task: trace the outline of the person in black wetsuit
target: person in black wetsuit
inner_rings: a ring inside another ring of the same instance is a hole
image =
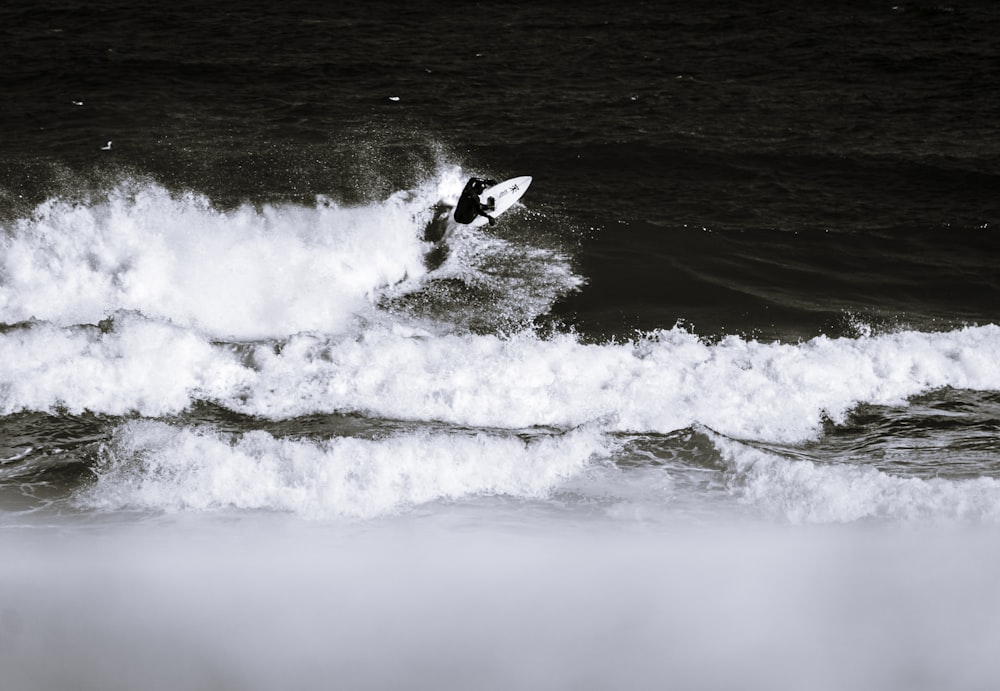
[[[487,213],[493,206],[487,207],[481,203],[479,197],[484,190],[496,184],[496,181],[472,177],[467,183],[459,199],[454,212],[455,222],[466,224],[470,223],[479,215],[485,216],[492,225],[496,220]]]

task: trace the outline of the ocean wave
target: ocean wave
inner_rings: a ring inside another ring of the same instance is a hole
[[[510,429],[545,426],[567,429],[598,421],[607,431],[667,433],[700,424],[734,438],[791,443],[817,438],[829,421],[839,425],[858,404],[905,405],[909,397],[945,387],[1000,391],[1000,327],[991,325],[934,333],[908,331],[854,339],[819,337],[799,344],[765,343],[733,337],[711,344],[677,327],[625,342],[587,344],[568,333],[543,338],[529,331],[509,336],[436,333],[400,324],[373,327],[343,336],[300,334],[281,341],[237,344],[214,342],[193,331],[125,314],[108,328],[59,328],[50,324],[30,324],[0,332],[0,412],[7,414],[24,410],[155,416],[176,414],[201,401],[259,418],[284,419],[319,413],[358,413],[375,417]]]
[[[559,482],[579,471],[594,454],[607,450],[607,441],[594,430],[579,430],[560,435],[535,436],[527,441],[516,436],[479,433],[460,434],[417,432],[378,439],[339,437],[323,441],[277,438],[262,430],[233,435],[206,428],[178,428],[162,422],[134,421],[121,424],[102,448],[94,468],[97,484],[80,492],[76,502],[85,507],[103,510],[137,509],[158,511],[234,509],[287,511],[308,518],[373,518],[432,501],[459,499],[475,495],[505,495],[523,499],[542,498]]]
[[[872,467],[849,464],[823,464],[801,459],[792,460],[733,441],[714,436],[713,440],[727,465],[727,484],[732,494],[740,501],[767,515],[794,523],[848,523],[869,520],[893,522],[964,522],[997,524],[1000,520],[1000,480],[988,477],[960,479],[904,477],[884,472]]]
[[[397,191],[382,201],[344,207],[323,196],[312,205],[285,204],[245,205],[220,211],[206,197],[192,192],[175,193],[154,182],[127,179],[103,193],[73,198],[51,197],[27,216],[0,226],[0,325],[38,320],[61,326],[96,324],[125,310],[219,339],[241,341],[279,338],[302,332],[335,334],[353,330],[359,320],[406,318],[440,322],[455,330],[515,331],[549,310],[558,297],[579,287],[584,281],[571,270],[569,257],[558,249],[509,240],[496,233],[450,225],[447,244],[425,238],[439,205],[454,204],[466,176],[458,166],[444,167],[413,189]]]
[[[55,197],[38,206],[32,215],[4,226],[0,235],[0,322],[13,323],[35,318],[61,325],[94,323],[120,310],[132,310],[221,338],[259,338],[308,330],[337,331],[356,312],[375,302],[379,288],[424,274],[424,245],[418,225],[437,192],[432,185],[418,192],[396,194],[383,202],[356,208],[342,207],[322,197],[312,206],[282,205],[242,206],[230,211],[218,211],[206,198],[194,193],[174,194],[157,184],[129,182],[118,185],[101,199],[80,202]]]

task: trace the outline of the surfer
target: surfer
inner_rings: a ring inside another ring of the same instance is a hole
[[[456,222],[466,224],[470,223],[479,215],[486,217],[491,225],[495,223],[495,219],[486,212],[493,210],[493,200],[487,205],[481,204],[480,195],[484,190],[497,184],[496,181],[474,177],[472,177],[467,183],[459,199],[455,209],[454,216]]]

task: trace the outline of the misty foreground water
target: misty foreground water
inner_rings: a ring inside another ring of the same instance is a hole
[[[910,689],[989,688],[1000,676],[994,653],[1000,644],[1000,601],[994,591],[1000,572],[995,528],[863,525],[790,527],[767,524],[658,526],[558,519],[541,526],[500,507],[496,520],[486,523],[461,506],[400,519],[333,525],[271,515],[172,516],[134,523],[28,526],[0,535],[0,663],[5,689],[44,689],[568,688]]]

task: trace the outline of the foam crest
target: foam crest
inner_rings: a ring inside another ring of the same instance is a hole
[[[500,428],[544,426],[571,428],[596,421],[612,431],[666,433],[700,424],[731,437],[791,444],[818,437],[826,420],[842,423],[857,404],[904,405],[909,397],[944,387],[1000,391],[1000,326],[971,327],[948,333],[907,332],[855,339],[819,338],[800,344],[761,343],[732,337],[712,345],[678,328],[626,343],[584,344],[570,334],[541,339],[529,331],[506,339],[494,335],[436,334],[403,325],[374,326],[358,334],[340,336],[298,335],[281,342],[238,345],[217,344],[190,330],[133,316],[121,316],[109,332],[91,328],[61,329],[41,323],[0,333],[0,411],[68,409],[72,412],[157,415],[179,412],[196,401],[209,401],[241,413],[275,419],[322,413],[358,412],[378,417]]]
[[[715,437],[714,442],[728,464],[729,490],[743,502],[757,508],[766,514],[776,516],[794,523],[846,523],[869,519],[906,522],[915,521],[953,521],[1000,524],[1000,482],[988,477],[960,480],[905,478],[884,473],[874,468],[851,465],[823,465],[807,460],[789,460],[733,441]]]
[[[436,500],[453,500],[476,495],[507,495],[519,498],[542,498],[562,480],[580,471],[594,454],[603,451],[606,445],[599,433],[583,430],[525,441],[515,436],[418,432],[374,440],[346,437],[317,441],[275,438],[262,430],[231,436],[208,429],[180,429],[159,422],[135,421],[121,425],[103,449],[95,470],[99,481],[80,496],[80,502],[89,507],[112,510],[134,508],[153,510],[208,510],[224,508],[278,510],[312,518],[372,518]]]
[[[156,184],[122,184],[101,200],[82,204],[54,198],[40,205],[30,218],[22,219],[0,231],[0,322],[13,323],[33,318],[63,325],[93,323],[118,310],[133,310],[220,337],[253,338],[282,335],[307,330],[337,331],[354,312],[370,305],[377,289],[424,272],[423,251],[416,216],[431,200],[415,194],[398,194],[383,202],[355,208],[343,208],[324,198],[311,207],[286,204],[221,211],[197,194],[174,195]]]
[[[122,316],[112,331],[103,332],[95,327],[61,328],[43,323],[0,333],[0,413],[7,414],[24,410],[51,412],[58,409],[74,414],[90,411],[101,414],[123,415],[135,412],[150,416],[180,413],[195,401],[236,396],[252,382],[251,373],[231,350],[215,346],[194,332],[133,316]]]
[[[821,337],[802,344],[761,343],[732,337],[712,345],[678,328],[630,342],[598,345],[584,344],[567,334],[544,340],[527,333],[506,339],[493,336],[415,336],[388,329],[372,329],[357,339],[322,339],[310,336],[292,338],[280,352],[260,347],[254,357],[257,381],[248,397],[230,405],[244,412],[274,418],[320,411],[362,411],[393,418],[442,420],[459,424],[516,428],[540,425],[572,427],[601,418],[615,431],[667,433],[700,423],[730,436],[794,443],[819,436],[825,418],[840,423],[857,403],[904,404],[908,397],[944,386],[984,390],[1000,390],[1000,328],[991,325],[935,334],[911,332],[855,339]]]

